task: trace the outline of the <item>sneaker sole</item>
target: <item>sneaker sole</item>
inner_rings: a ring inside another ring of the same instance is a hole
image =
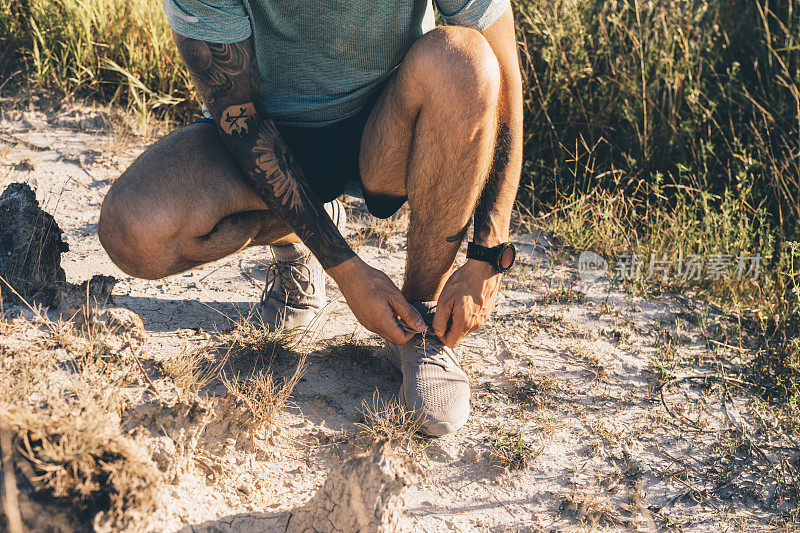
[[[314,314],[307,324],[302,324],[289,328],[285,327],[283,321],[281,321],[280,325],[276,325],[269,322],[263,321],[262,322],[268,331],[273,332],[298,332],[311,331],[314,324],[323,318],[327,311],[327,305]]]

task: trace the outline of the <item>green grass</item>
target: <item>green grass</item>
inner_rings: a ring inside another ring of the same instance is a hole
[[[161,7],[161,2],[145,0],[0,0],[0,68],[12,85],[45,89],[57,97],[92,97],[104,102],[117,103],[131,110],[144,122],[154,118],[174,118],[183,120],[197,113],[197,105],[190,80],[175,47]]]
[[[728,190],[742,200],[761,196],[768,203],[756,202],[748,207],[752,212],[766,206],[779,224],[796,223],[800,210],[797,200],[798,182],[797,133],[800,126],[798,80],[800,61],[800,1],[769,2],[772,12],[749,0],[714,2],[694,0],[644,2],[637,0],[531,0],[516,2],[528,97],[526,104],[526,172],[537,204],[603,187],[650,194],[677,202],[676,195],[712,194],[719,203]]]
[[[800,397],[800,244],[800,0],[728,0],[721,2],[699,0],[514,0],[525,85],[525,161],[518,209],[528,224],[549,227],[577,250],[592,249],[609,259],[635,252],[645,257],[666,255],[761,254],[764,260],[759,280],[672,281],[668,284],[633,283],[634,291],[677,290],[705,298],[735,314],[763,339],[759,357],[750,363],[750,375],[765,397],[791,403]],[[155,118],[185,121],[197,114],[197,99],[176,51],[159,2],[139,0],[0,0],[0,71],[7,90],[44,90],[56,97],[87,97],[127,107],[145,121]]]
[[[760,354],[747,368],[755,387],[765,396],[794,404],[800,390],[800,276],[800,200],[800,0],[782,0],[766,4],[744,0],[713,2],[696,0],[643,2],[638,0],[522,0],[515,2],[526,89],[525,169],[518,207],[528,224],[551,228],[577,250],[592,249],[612,261],[622,254],[640,253],[647,273],[650,254],[673,260],[695,254],[708,258],[716,254],[763,255],[761,274],[758,280],[672,280],[666,284],[635,282],[628,285],[637,291],[673,290],[707,299],[740,317],[743,324],[763,337]]]

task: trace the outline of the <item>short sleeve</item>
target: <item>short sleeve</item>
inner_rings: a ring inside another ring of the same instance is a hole
[[[482,31],[492,25],[510,6],[509,0],[435,0],[436,7],[447,25],[463,26]]]
[[[163,0],[163,7],[170,25],[175,32],[185,37],[210,42],[229,44],[242,41],[248,38],[252,33],[249,17],[242,0]]]

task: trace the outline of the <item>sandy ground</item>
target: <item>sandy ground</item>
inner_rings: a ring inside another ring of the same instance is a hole
[[[743,435],[758,435],[757,407],[738,389],[699,380],[748,356],[748,342],[732,338],[726,319],[680,295],[665,295],[649,300],[633,296],[603,280],[586,284],[576,277],[575,260],[542,235],[518,234],[513,237],[520,250],[518,266],[504,280],[493,319],[464,342],[458,352],[473,384],[471,419],[457,435],[419,442],[422,479],[407,492],[406,526],[413,531],[600,531],[673,529],[691,531],[774,530],[785,507],[766,471],[781,460],[775,447],[757,445],[765,457],[736,448]],[[99,273],[118,277],[113,304],[139,314],[147,333],[144,362],[163,398],[175,397],[175,387],[157,373],[158,363],[203,344],[209,336],[254,313],[263,286],[268,250],[255,247],[213,264],[159,281],[135,280],[116,269],[102,249],[96,235],[99,208],[110,184],[152,139],[124,133],[102,108],[72,106],[56,110],[24,107],[8,100],[0,102],[0,191],[16,180],[32,185],[42,206],[55,216],[71,249],[62,260],[69,281],[79,282]],[[268,516],[308,501],[332,467],[351,454],[363,409],[376,393],[388,401],[396,393],[402,377],[381,359],[381,341],[359,326],[329,279],[330,304],[314,335],[303,339],[275,363],[277,370],[290,370],[299,352],[307,352],[309,366],[293,393],[279,436],[259,452],[236,444],[220,414],[202,423],[200,443],[207,465],[199,458],[159,489],[159,510],[147,518],[143,527],[152,531],[268,529]],[[178,407],[156,398],[144,385],[127,389],[129,407],[123,414],[123,427],[143,425],[151,431],[141,438],[160,462],[175,451],[176,434],[169,424],[189,424]],[[400,283],[405,255],[401,221],[389,229],[377,227],[352,198],[347,232],[362,257]],[[244,371],[256,361],[242,361]]]

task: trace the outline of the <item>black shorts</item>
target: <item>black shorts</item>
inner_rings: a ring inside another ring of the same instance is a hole
[[[323,203],[331,201],[345,192],[355,196],[362,196],[370,213],[377,218],[388,218],[398,211],[406,201],[407,197],[392,197],[367,194],[362,188],[359,166],[359,157],[361,140],[366,122],[373,107],[373,102],[353,116],[327,126],[319,127],[302,127],[282,125],[277,126],[314,191]],[[197,121],[215,123],[209,118],[204,118]]]

